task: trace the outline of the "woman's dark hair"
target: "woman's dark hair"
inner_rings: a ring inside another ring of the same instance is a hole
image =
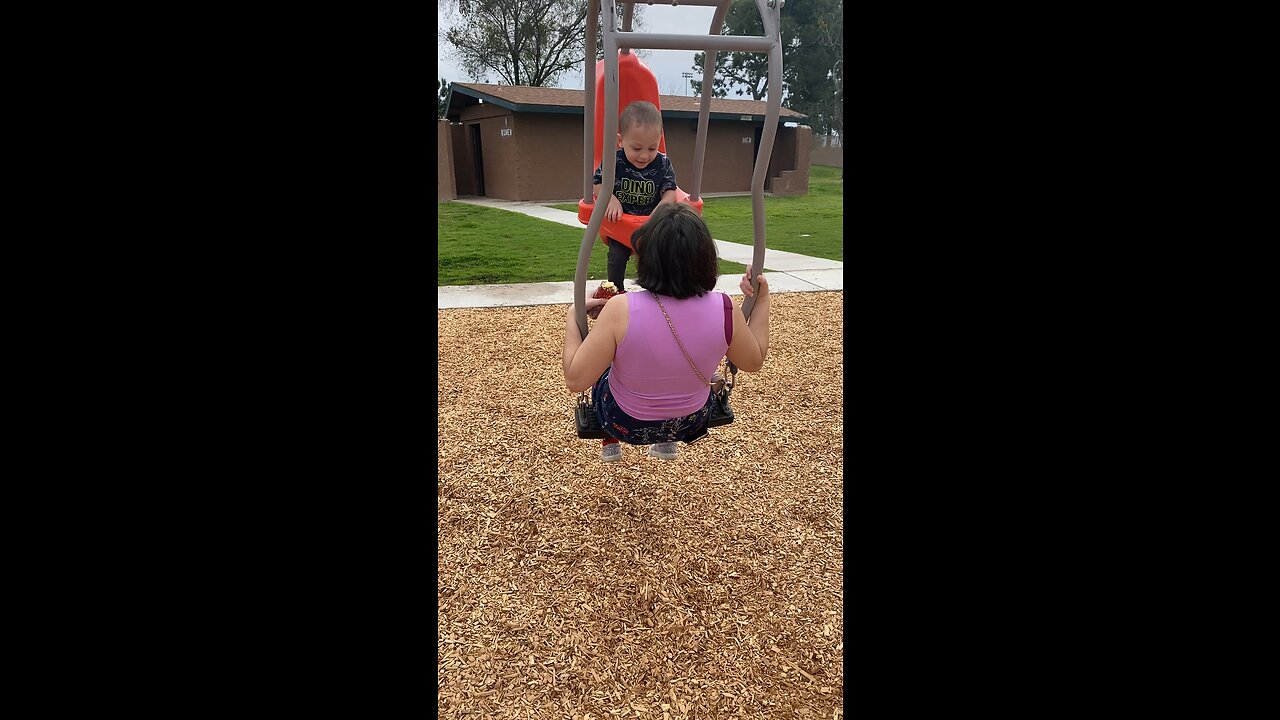
[[[658,205],[648,220],[633,233],[632,242],[637,262],[637,284],[653,293],[680,299],[696,296],[701,296],[715,287],[718,275],[718,259],[716,247],[709,231],[700,215],[688,204],[677,202]]]

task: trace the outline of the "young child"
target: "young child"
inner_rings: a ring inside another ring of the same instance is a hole
[[[634,101],[625,107],[618,120],[616,167],[613,191],[609,196],[605,218],[615,222],[623,213],[648,217],[659,204],[675,202],[677,185],[673,168],[667,155],[658,151],[663,129],[661,113],[655,105],[646,101]],[[626,292],[624,282],[626,267],[632,252],[627,246],[612,238],[608,238],[607,277],[619,293]],[[602,175],[602,164],[594,173],[593,202],[598,200]]]

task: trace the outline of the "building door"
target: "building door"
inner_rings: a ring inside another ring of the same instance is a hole
[[[483,167],[483,163],[481,151],[481,130],[479,122],[471,125],[472,147],[472,153],[475,165],[476,190],[475,194],[479,196],[485,196],[485,189]]]

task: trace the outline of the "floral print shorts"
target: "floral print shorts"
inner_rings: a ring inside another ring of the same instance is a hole
[[[593,388],[593,405],[596,409],[600,426],[606,434],[620,441],[635,445],[645,445],[677,441],[691,443],[706,436],[711,409],[711,398],[709,388],[707,402],[701,409],[687,416],[664,420],[647,421],[633,418],[620,408],[615,401],[609,388],[608,382],[611,366],[602,375]]]

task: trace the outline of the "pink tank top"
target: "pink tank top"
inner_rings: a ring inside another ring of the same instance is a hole
[[[617,348],[609,378],[610,389],[619,407],[629,415],[639,420],[661,420],[685,416],[701,409],[708,399],[710,388],[694,372],[672,333],[652,293],[645,291],[628,292],[629,317],[626,335]],[[688,354],[709,382],[727,350],[724,301],[724,294],[712,291],[701,296],[678,300],[662,295],[661,300]]]

